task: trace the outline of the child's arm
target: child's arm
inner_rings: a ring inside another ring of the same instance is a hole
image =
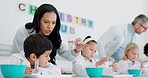
[[[77,76],[87,76],[85,69],[85,64],[84,64],[80,61],[73,61],[73,74]]]
[[[118,71],[118,73],[125,74],[129,73],[127,71],[127,70],[129,67],[127,61],[121,60],[118,62],[118,68],[119,66]]]
[[[141,63],[141,68],[148,68],[148,60],[143,60]]]
[[[105,57],[107,58],[103,58],[96,62],[96,67],[100,66],[101,65],[108,61],[111,57]]]

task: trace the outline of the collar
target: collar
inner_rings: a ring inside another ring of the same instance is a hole
[[[128,32],[132,34],[135,34],[135,32],[134,28],[132,24],[128,24]]]
[[[134,62],[128,59],[127,62],[130,64],[134,65],[135,64],[135,60]]]
[[[90,59],[86,57],[81,54],[81,57],[85,60],[89,61],[90,63],[94,63],[96,61],[94,59],[90,60]]]

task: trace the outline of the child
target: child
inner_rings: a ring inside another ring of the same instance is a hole
[[[128,74],[127,70],[130,69],[140,69],[140,62],[138,62],[139,54],[140,51],[138,47],[135,43],[129,43],[126,47],[124,52],[124,56],[123,59],[118,62],[119,68],[119,73],[122,74]]]
[[[48,62],[50,59],[50,55],[53,48],[52,44],[49,39],[48,39],[44,36],[40,34],[35,34],[31,35],[25,39],[24,44],[24,52],[13,54],[8,58],[10,59],[8,59],[10,64],[23,64],[27,66],[25,72],[25,74],[32,74],[33,70],[35,73],[34,68],[34,66],[37,64],[38,64],[37,67],[39,68],[37,68],[39,72],[36,73],[40,74],[45,75],[45,74],[60,75],[61,73],[60,67],[59,67]],[[36,64],[35,63],[36,61]]]
[[[144,53],[146,57],[147,58],[142,59],[141,66],[143,71],[142,74],[148,74],[148,42],[144,47]]]
[[[88,67],[99,67],[100,66],[110,59],[112,58],[110,57],[104,58],[98,61],[97,62],[94,58],[94,54],[95,56],[97,46],[97,42],[89,36],[87,36],[83,41],[83,47],[81,51],[81,55],[77,57],[76,58],[73,62],[73,76],[87,76],[85,68]],[[117,68],[117,64],[115,64],[113,66],[115,70]]]
[[[144,53],[148,58],[148,42],[144,47]]]

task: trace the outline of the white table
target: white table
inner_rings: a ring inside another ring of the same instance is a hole
[[[73,77],[70,75],[24,75],[23,78],[90,78],[88,77]],[[101,77],[90,77],[93,78],[148,78],[148,75],[145,75],[137,77],[133,77],[130,75],[118,75],[110,76],[112,75],[108,76],[110,75],[106,76],[108,75]],[[0,78],[5,78],[1,76],[0,76]]]
[[[24,75],[24,77],[22,78],[90,78],[88,77],[73,77],[70,75],[58,75],[60,76],[56,75]],[[105,75],[99,78],[136,78],[138,77],[132,77],[132,75]],[[138,78],[148,78],[148,75],[142,75],[144,76],[139,76]],[[93,78],[97,78],[99,77],[90,77]]]

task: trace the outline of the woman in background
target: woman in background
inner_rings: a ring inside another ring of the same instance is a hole
[[[57,9],[52,5],[50,4],[42,4],[35,12],[34,16],[33,21],[28,23],[23,27],[22,27],[17,31],[13,41],[12,53],[13,53],[21,52],[23,49],[23,45],[24,45],[23,43],[24,41],[29,35],[37,33],[42,34],[48,38],[51,42],[53,46],[53,49],[50,55],[50,62],[54,64],[56,64],[56,60],[55,57],[57,53],[57,51],[59,55],[71,61],[72,60],[79,54],[82,44],[79,44],[80,39],[77,39],[75,44],[76,46],[74,50],[68,50],[64,49],[66,48],[62,43],[60,32],[59,33],[61,22],[60,24],[60,20]]]

